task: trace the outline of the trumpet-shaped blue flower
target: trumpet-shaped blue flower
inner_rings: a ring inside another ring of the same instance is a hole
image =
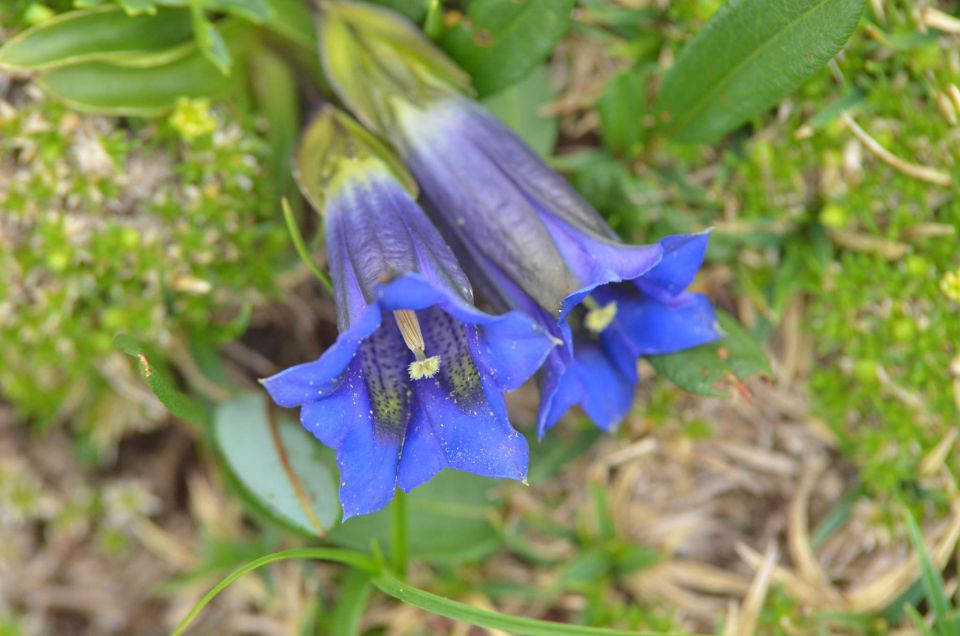
[[[674,352],[721,337],[712,307],[706,297],[686,291],[704,258],[708,234],[668,237],[651,246],[624,245],[604,221],[561,176],[552,171],[526,144],[478,105],[464,97],[453,95],[423,107],[401,102],[397,106],[397,130],[392,139],[420,185],[437,221],[471,265],[471,273],[505,305],[531,314],[565,345],[550,353],[541,378],[540,433],[552,426],[564,411],[578,402],[598,425],[607,430],[617,425],[628,413],[637,381],[637,356]]]
[[[473,307],[471,287],[449,248],[412,198],[381,162],[371,159],[338,168],[340,174],[327,189],[322,207],[340,336],[319,360],[296,366],[262,381],[272,398],[283,407],[301,407],[301,423],[323,443],[335,449],[341,477],[340,496],[345,518],[378,510],[392,498],[396,486],[408,492],[448,467],[491,477],[525,480],[528,460],[528,442],[509,425],[502,392],[516,388],[540,366],[554,342],[532,319],[518,312],[493,317]]]

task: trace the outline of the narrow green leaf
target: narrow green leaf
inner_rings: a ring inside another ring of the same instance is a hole
[[[168,411],[175,417],[189,423],[204,426],[208,425],[211,419],[210,414],[206,407],[198,401],[188,396],[176,388],[167,376],[162,366],[158,360],[151,361],[152,354],[148,354],[142,345],[135,339],[119,333],[114,340],[115,347],[126,354],[138,359],[140,371],[153,392]]]
[[[318,536],[335,523],[339,515],[335,472],[330,455],[323,446],[300,426],[282,414],[271,412],[265,399],[260,394],[247,394],[230,399],[217,409],[214,419],[214,439],[231,471],[248,491],[283,521],[301,531]]]
[[[548,156],[552,152],[558,136],[558,126],[556,118],[543,113],[543,108],[554,100],[554,94],[548,70],[545,66],[541,66],[527,77],[503,91],[484,100],[483,105],[520,136],[535,150],[542,156]]]
[[[191,36],[190,16],[187,11],[176,9],[161,10],[154,15],[129,16],[117,7],[69,12],[27,30],[7,42],[0,50],[0,66],[20,70],[39,70],[92,61],[117,61],[134,62],[141,58],[164,57],[171,48],[189,41]]]
[[[441,45],[471,76],[478,94],[482,96],[490,95],[522,79],[545,60],[569,28],[574,0],[471,0],[466,16],[443,37]]]
[[[382,572],[374,577],[374,584],[383,592],[403,602],[444,617],[491,629],[498,629],[517,636],[696,636],[685,632],[658,633],[620,630],[564,624],[560,623],[504,614],[494,611],[474,607],[418,589],[398,579],[387,572]]]
[[[221,592],[242,576],[263,566],[278,561],[294,559],[309,559],[341,563],[374,575],[373,582],[381,591],[397,599],[435,614],[486,628],[500,629],[519,636],[701,636],[687,632],[650,632],[628,631],[571,625],[508,615],[491,610],[477,608],[418,589],[382,570],[374,560],[357,552],[325,548],[303,548],[268,554],[242,566],[226,577],[199,600],[170,636],[180,636],[205,607]]]
[[[108,114],[150,116],[157,115],[172,109],[179,97],[216,97],[226,92],[230,86],[229,80],[208,60],[195,47],[189,54],[164,65],[139,68],[101,62],[91,62],[55,69],[41,76],[39,83],[56,98],[79,110]]]
[[[710,142],[754,116],[771,107],[802,84],[827,63],[842,47],[857,25],[864,8],[864,0],[730,0],[720,8],[694,40],[687,45],[663,80],[657,104],[657,118],[664,134],[680,142]]]
[[[408,519],[408,555],[410,559],[418,559],[438,563],[456,563],[482,558],[497,548],[501,541],[488,516],[492,506],[499,503],[488,497],[488,490],[497,482],[493,480],[457,471],[446,470],[426,484],[417,488],[406,496]],[[332,530],[329,536],[331,543],[366,551],[373,540],[393,555],[393,539],[391,535],[391,508],[376,513],[352,518]]]
[[[718,324],[726,334],[724,338],[716,342],[676,353],[652,356],[647,358],[657,372],[687,391],[704,395],[723,397],[728,395],[727,391],[717,387],[722,383],[729,383],[731,377],[742,380],[758,373],[771,373],[769,362],[760,344],[728,313],[717,310]]]
[[[944,587],[944,582],[940,572],[934,564],[926,547],[922,533],[910,511],[904,511],[904,518],[910,540],[917,555],[921,572],[921,580],[927,601],[934,614],[935,622],[940,636],[960,636],[960,622],[952,614],[951,601]]]
[[[329,633],[339,636],[360,636],[360,623],[373,586],[370,574],[361,570],[353,569],[346,572],[339,586],[339,595],[333,615]]]
[[[295,559],[305,559],[334,562],[346,565],[368,572],[373,572],[377,571],[377,566],[369,557],[351,551],[328,548],[301,548],[267,554],[240,567],[224,578],[197,602],[172,632],[170,636],[181,636],[204,608],[219,594],[242,576],[263,566],[279,561]]]

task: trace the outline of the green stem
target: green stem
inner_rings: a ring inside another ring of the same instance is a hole
[[[321,282],[328,292],[333,293],[333,288],[331,280],[328,275],[319,268],[313,260],[306,245],[298,226],[294,215],[286,198],[281,200],[283,213],[289,233],[296,249],[300,257],[312,272]]]
[[[377,566],[369,557],[352,551],[327,548],[305,548],[290,550],[269,554],[254,560],[238,568],[209,591],[191,610],[171,634],[171,636],[180,636],[204,608],[208,604],[221,592],[235,581],[245,574],[267,564],[283,560],[301,558],[336,562],[351,566],[371,573],[376,572]]]
[[[398,490],[394,499],[393,510],[394,514],[393,519],[392,553],[394,569],[401,578],[405,578],[408,555],[407,509],[406,494]]]

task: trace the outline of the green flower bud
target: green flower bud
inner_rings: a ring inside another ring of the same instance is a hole
[[[472,94],[468,76],[407,21],[394,13],[366,4],[335,0],[323,4],[320,12],[319,33],[321,56],[327,77],[348,107],[370,129],[382,135],[393,127],[395,100],[402,99],[421,105],[434,99],[454,93]]]

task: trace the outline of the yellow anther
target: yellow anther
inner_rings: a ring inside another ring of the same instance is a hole
[[[584,301],[584,304],[588,309],[584,319],[584,326],[589,330],[595,333],[600,333],[606,329],[612,322],[616,316],[617,312],[617,303],[613,301],[602,307],[591,297],[588,296]]]
[[[428,358],[418,359],[408,365],[409,376],[411,380],[417,380],[432,377],[436,375],[440,368],[440,356],[432,356]]]
[[[441,361],[440,356],[425,357],[425,345],[421,329],[415,311],[409,310],[394,310],[393,314],[404,341],[409,350],[414,354],[415,359],[408,367],[408,372],[411,379],[416,380],[433,377],[439,370]]]

